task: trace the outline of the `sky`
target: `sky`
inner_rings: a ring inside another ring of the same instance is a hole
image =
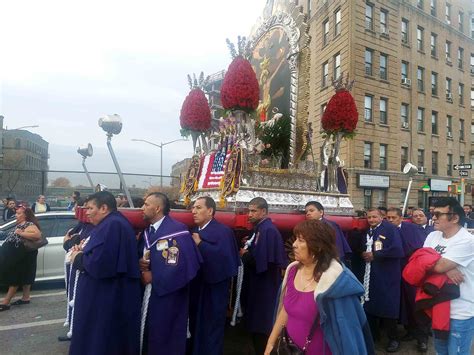
[[[0,58],[0,115],[4,116],[4,127],[11,129],[31,125],[40,125],[30,130],[50,143],[50,169],[63,170],[82,170],[82,160],[76,152],[78,146],[91,143],[96,153],[87,162],[89,170],[114,171],[114,167],[106,149],[106,135],[98,125],[98,119],[105,114],[119,114],[123,120],[123,130],[111,140],[123,171],[159,174],[160,149],[131,139],[144,139],[158,144],[180,138],[179,116],[182,103],[188,93],[187,74],[203,72],[208,75],[227,68],[231,58],[225,42],[226,37],[236,42],[238,35],[247,36],[261,14],[266,0],[141,1],[84,0],[79,2],[44,0],[17,0],[0,2],[0,30],[2,34]],[[165,146],[163,153],[163,174],[169,174],[172,164],[192,155],[192,142],[178,142]]]

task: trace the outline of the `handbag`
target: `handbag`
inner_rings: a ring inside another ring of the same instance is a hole
[[[273,355],[304,355],[308,346],[311,342],[314,333],[318,325],[320,317],[319,316],[319,311],[313,323],[308,336],[307,335],[305,343],[302,350],[298,345],[294,343],[290,336],[288,335],[286,327],[283,328],[277,341],[276,346],[271,353]]]
[[[37,240],[31,240],[24,238],[22,238],[22,241],[24,246],[27,251],[33,251],[37,250],[42,247],[48,244],[48,241],[46,237],[42,234],[41,233],[41,237]]]

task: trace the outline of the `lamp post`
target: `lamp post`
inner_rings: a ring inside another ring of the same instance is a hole
[[[82,165],[88,180],[93,192],[95,191],[95,187],[93,183],[87,168],[85,164],[85,161],[87,157],[91,157],[93,154],[93,150],[92,146],[89,142],[87,146],[80,146],[77,151],[82,157],[83,158],[82,163]]]
[[[163,143],[158,144],[142,139],[132,139],[132,141],[144,142],[157,147],[160,148],[160,188],[164,187],[163,186],[163,174],[162,176],[163,170],[163,147],[169,144],[179,141],[187,141],[187,139],[178,139]]]
[[[418,172],[418,168],[414,165],[410,163],[408,163],[403,167],[403,172],[404,174],[409,176],[409,182],[402,211],[402,217],[403,215],[404,217],[407,206],[411,189],[411,187],[413,180],[413,176],[417,174]]]

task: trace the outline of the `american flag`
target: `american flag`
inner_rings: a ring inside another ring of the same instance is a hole
[[[224,174],[225,165],[230,154],[222,151],[218,151],[218,152],[207,155],[204,157],[202,173],[199,182],[199,188],[215,188],[219,187],[221,178]]]

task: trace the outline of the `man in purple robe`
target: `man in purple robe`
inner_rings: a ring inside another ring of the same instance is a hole
[[[426,216],[424,211],[420,208],[417,208],[413,210],[412,217],[412,222],[419,227],[422,231],[425,237],[429,234],[434,231],[434,227],[431,225],[429,225],[427,216]]]
[[[399,317],[400,304],[401,267],[400,262],[404,255],[401,238],[397,228],[382,218],[380,211],[376,207],[368,210],[367,217],[369,228],[365,240],[365,252],[362,253],[362,257],[366,263],[363,282],[365,291],[362,301],[369,323],[374,340],[380,339],[379,330],[379,323],[383,322],[387,331],[389,342],[386,348],[386,352],[396,352],[399,348],[399,343],[397,331],[397,321]]]
[[[170,203],[166,195],[157,192],[148,195],[142,208],[146,220],[150,222],[150,227],[145,230],[139,243],[139,251],[142,256],[140,260],[140,267],[142,271],[142,281],[151,292],[145,291],[142,309],[142,327],[146,326],[144,330],[144,341],[143,345],[144,353],[155,354],[184,355],[186,350],[190,282],[196,276],[202,260],[198,250],[186,225],[174,220],[168,216],[170,209]]]
[[[256,354],[263,354],[267,343],[268,337],[272,329],[275,304],[282,278],[281,270],[286,267],[287,263],[282,237],[278,230],[267,216],[268,212],[268,205],[265,199],[257,197],[249,201],[248,214],[249,222],[254,225],[253,233],[240,252],[244,266],[244,290],[246,295],[243,306],[247,329],[251,334]]]
[[[139,353],[140,279],[140,274],[138,261],[136,237],[132,227],[125,217],[116,210],[116,204],[114,196],[106,190],[90,195],[86,213],[89,220],[95,227],[91,232],[89,241],[83,246],[79,245],[73,246],[71,257],[73,267],[82,270],[77,288],[74,309],[73,331],[70,349],[70,354],[117,354],[130,355]]]
[[[311,201],[305,204],[305,209],[306,219],[311,219],[320,220],[324,222],[330,226],[335,230],[336,234],[336,244],[339,254],[340,260],[346,264],[350,266],[350,259],[352,251],[342,231],[342,230],[338,224],[325,218],[324,217],[324,208],[321,203],[315,201]]]
[[[401,284],[400,319],[400,322],[405,325],[407,333],[403,336],[402,341],[408,341],[413,339],[417,339],[417,347],[420,352],[427,352],[428,330],[421,320],[417,317],[415,307],[416,288],[407,283],[402,277]],[[426,236],[421,228],[412,223],[403,221],[401,208],[389,208],[387,212],[387,220],[395,226],[399,231],[405,256],[401,261],[401,266],[402,270],[406,265],[410,256],[418,249],[423,247]]]
[[[224,332],[227,308],[229,300],[229,290],[232,277],[236,276],[240,262],[239,252],[233,231],[228,227],[218,222],[214,217],[216,210],[216,203],[211,197],[201,197],[194,202],[192,210],[194,222],[198,227],[193,230],[192,236],[203,258],[203,262],[197,277],[192,281],[190,307],[190,327],[192,339],[192,354],[197,355],[203,354],[210,355],[216,355],[223,354],[223,348]]]

